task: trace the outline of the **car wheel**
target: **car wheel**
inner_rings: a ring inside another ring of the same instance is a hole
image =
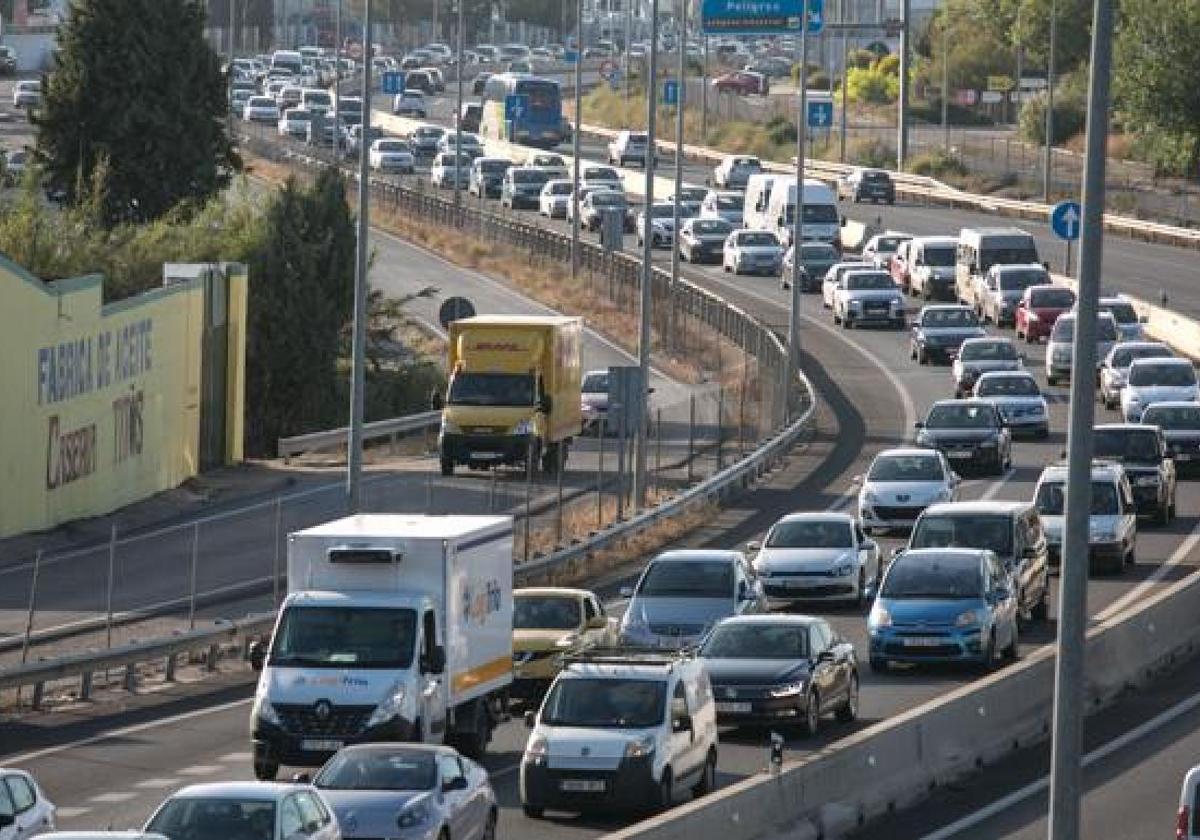
[[[495,811],[489,811],[487,821],[482,836],[482,840],[495,840],[496,836],[497,822],[497,815]]]
[[[1005,660],[1010,662],[1014,661],[1018,658],[1019,650],[1019,632],[1017,623],[1014,621],[1010,643],[1004,650],[1002,655]]]
[[[261,762],[255,761],[253,767],[255,778],[260,781],[274,781],[278,773],[279,763],[265,761]]]
[[[836,310],[833,310],[832,315],[832,320],[835,325],[841,325],[841,319]]]
[[[657,793],[656,810],[663,811],[667,810],[672,806],[674,795],[672,774],[671,769],[668,767],[663,770],[663,777]]]
[[[861,611],[865,606],[867,601],[866,594],[866,573],[864,568],[859,570],[857,585],[857,594],[853,600],[853,604],[855,608]]]
[[[842,325],[844,329],[848,330],[853,329],[853,320],[848,313],[842,318]]]
[[[800,726],[801,734],[807,738],[814,738],[819,732],[820,724],[819,699],[819,695],[815,690],[809,692],[806,702],[804,718]]]
[[[1057,385],[1058,379],[1057,377],[1047,374],[1047,381],[1048,385],[1053,386]]]
[[[918,352],[916,346],[910,342],[910,359],[916,361],[918,356]]]
[[[455,468],[455,464],[453,460],[443,456],[440,460],[440,467],[441,475],[445,477],[452,476]]]
[[[1049,616],[1049,608],[1050,590],[1048,578],[1044,584],[1041,596],[1038,602],[1031,610],[1030,617],[1032,621],[1043,622],[1048,620]]]
[[[989,636],[986,648],[983,652],[979,666],[980,670],[986,673],[991,671],[995,667],[996,647],[996,641],[994,629]]]
[[[836,716],[838,721],[844,723],[852,723],[858,718],[859,696],[859,679],[857,673],[852,671],[847,689],[847,699],[845,703],[838,711]]]
[[[715,790],[716,782],[717,754],[715,748],[711,748],[708,753],[700,779],[692,789],[693,797],[698,798],[702,797]]]
[[[917,353],[917,360],[920,365],[925,365],[929,364],[929,358],[927,350],[919,345]]]
[[[1165,500],[1158,508],[1156,519],[1156,524],[1163,526],[1169,525],[1171,520],[1171,509],[1169,501]]]
[[[544,808],[539,807],[524,803],[523,802],[522,807],[523,814],[528,818],[533,819],[541,819],[544,815]]]

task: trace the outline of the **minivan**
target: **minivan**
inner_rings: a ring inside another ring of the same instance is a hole
[[[747,228],[774,232],[785,248],[790,245],[794,226],[794,208],[796,200],[796,184],[793,176],[768,173],[754,173],[748,178],[743,212],[744,223]],[[818,179],[806,179],[804,185],[804,229],[804,239],[828,242],[840,249],[840,227],[836,195],[828,185]]]
[[[1031,234],[1018,228],[964,228],[960,231],[956,254],[956,293],[960,301],[970,306],[974,303],[973,291],[993,265],[1027,264],[1039,262],[1036,244]]]

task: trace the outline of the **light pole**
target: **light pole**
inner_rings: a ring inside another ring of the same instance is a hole
[[[1109,124],[1109,93],[1113,21],[1112,0],[1096,0],[1093,16],[1082,211],[1077,314],[1073,352],[1075,374],[1071,379],[1068,443],[1068,468],[1065,539],[1062,560],[1053,718],[1052,758],[1048,836],[1052,840],[1078,840],[1080,831],[1081,761],[1086,645],[1089,525],[1095,382],[1091,375],[1095,362],[1095,342],[1102,261],[1106,147]]]
[[[793,256],[788,337],[787,373],[785,383],[785,393],[789,395],[799,369],[800,342],[799,329],[799,319],[801,299],[802,249],[804,223],[803,219],[805,167],[805,143],[807,131],[807,73],[809,0],[804,0],[801,21],[801,41],[799,86],[800,90],[797,132],[795,181],[796,198],[794,208],[792,240]],[[785,405],[790,417],[791,403],[790,397]]]
[[[362,99],[363,103],[362,129],[364,142],[360,143],[358,175],[358,209],[352,345],[352,379],[347,474],[347,490],[349,511],[359,513],[361,497],[362,450],[364,417],[365,353],[368,285],[367,281],[369,233],[369,181],[367,139],[371,122],[372,18],[372,0],[365,0],[363,39],[364,58]]]
[[[676,107],[676,139],[674,183],[673,222],[672,234],[671,281],[669,293],[672,297],[672,302],[668,310],[671,320],[668,326],[668,341],[674,343],[675,329],[674,317],[675,309],[673,296],[679,280],[680,272],[679,242],[681,219],[681,195],[683,172],[684,121],[686,93],[686,46],[687,12],[686,2],[679,1],[678,27],[679,33],[677,40],[678,58],[678,89]],[[649,153],[654,154],[654,148],[650,147]]]
[[[942,32],[942,74],[941,115],[944,143],[944,151],[948,156],[950,149],[950,133],[948,121],[949,77],[949,51],[948,36],[949,22],[947,18],[949,11],[949,5],[943,7]]]
[[[342,39],[341,28],[342,0],[337,0],[335,11],[335,36],[334,55],[335,61],[333,107],[333,134],[332,141],[334,158],[337,159],[340,146],[340,91],[341,69],[341,43]]]
[[[901,26],[899,76],[897,156],[897,170],[903,170],[908,158],[908,126],[909,62],[911,49],[909,33],[911,11],[910,0],[901,0]]]
[[[640,297],[639,364],[643,394],[641,415],[636,418],[636,448],[633,481],[633,505],[636,510],[644,507],[646,502],[647,422],[645,406],[649,386],[653,271],[650,227],[651,209],[654,198],[654,180],[656,149],[657,58],[658,44],[658,14],[659,0],[652,0],[648,70],[646,82],[647,110],[647,154],[645,158],[644,206],[641,291]]]
[[[571,232],[571,276],[574,280],[578,276],[580,265],[580,202],[579,193],[581,182],[581,148],[582,96],[583,21],[583,0],[576,0],[576,32],[574,82],[574,122],[572,134],[573,174],[573,186],[570,200],[572,213]]]
[[[1056,50],[1057,14],[1057,0],[1051,0],[1047,73],[1047,88],[1045,122],[1045,138],[1043,180],[1043,201],[1049,203],[1051,199],[1053,160],[1054,95]]]
[[[458,6],[457,23],[457,64],[456,68],[457,86],[455,124],[456,143],[455,148],[455,169],[454,202],[456,209],[461,203],[461,172],[462,150],[461,146],[462,132],[461,126],[463,105],[463,78],[464,28],[464,12],[465,0],[456,0]]]
[[[839,121],[839,161],[844,163],[846,159],[848,124],[848,46],[849,0],[843,0],[841,8],[841,21],[843,25],[841,33],[841,97]]]

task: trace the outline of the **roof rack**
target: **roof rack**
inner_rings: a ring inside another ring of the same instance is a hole
[[[607,648],[597,647],[563,656],[562,660],[564,667],[576,664],[640,665],[670,667],[682,661],[693,658],[693,654],[688,649],[678,650],[655,648],[639,648],[635,647]]]

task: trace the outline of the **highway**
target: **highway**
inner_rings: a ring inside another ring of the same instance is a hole
[[[874,452],[909,438],[913,423],[934,400],[952,395],[949,370],[909,362],[904,334],[894,332],[836,330],[814,296],[804,298],[802,327],[805,369],[815,383],[821,403],[816,437],[772,481],[742,499],[684,542],[690,545],[737,546],[760,534],[781,513],[795,509],[846,508],[853,497],[853,476],[862,473]],[[212,707],[184,720],[157,719],[145,729],[16,761],[39,777],[61,807],[62,827],[134,826],[171,788],[188,780],[249,777],[247,727],[250,681],[230,688],[229,705]],[[1194,484],[1182,482],[1179,493],[1179,517],[1169,528],[1140,531],[1137,567],[1116,578],[1093,578],[1089,587],[1089,606],[1094,617],[1110,613],[1135,602],[1154,588],[1192,571],[1200,512],[1200,496]],[[557,815],[542,823],[525,820],[516,806],[515,769],[525,730],[514,721],[501,727],[487,763],[502,802],[501,836],[519,838],[598,836],[619,822]],[[920,703],[971,680],[972,675],[938,668],[876,676],[863,670],[862,727]],[[1028,499],[1042,465],[1057,459],[1064,444],[1066,390],[1048,389],[1055,431],[1047,442],[1019,442],[1014,448],[1014,469],[1000,480],[969,479],[964,486],[964,498]],[[731,278],[717,269],[685,266],[685,276],[740,304],[769,324],[785,327],[789,302],[774,278]],[[765,757],[763,732],[723,732],[719,780],[723,784],[760,770]],[[856,645],[865,662],[863,616],[850,610],[819,608]],[[924,220],[932,232],[952,233],[966,221],[959,210],[939,217],[920,207],[895,210]],[[822,737],[811,743],[790,739],[787,751],[794,756],[835,741],[851,730],[828,721]],[[632,579],[639,557],[632,566],[595,584],[610,599],[621,582]],[[1053,624],[1024,631],[1023,651],[1053,639]],[[1027,349],[1028,365],[1040,374],[1041,347]],[[1109,237],[1108,248],[1153,247]],[[703,173],[691,166],[687,180],[701,183]],[[873,209],[850,209],[851,215],[866,220]],[[901,543],[896,538],[882,540],[885,553]],[[118,713],[104,726],[118,728],[125,723]],[[1115,417],[1100,410],[1097,420]],[[1189,255],[1178,251],[1180,266]]]

